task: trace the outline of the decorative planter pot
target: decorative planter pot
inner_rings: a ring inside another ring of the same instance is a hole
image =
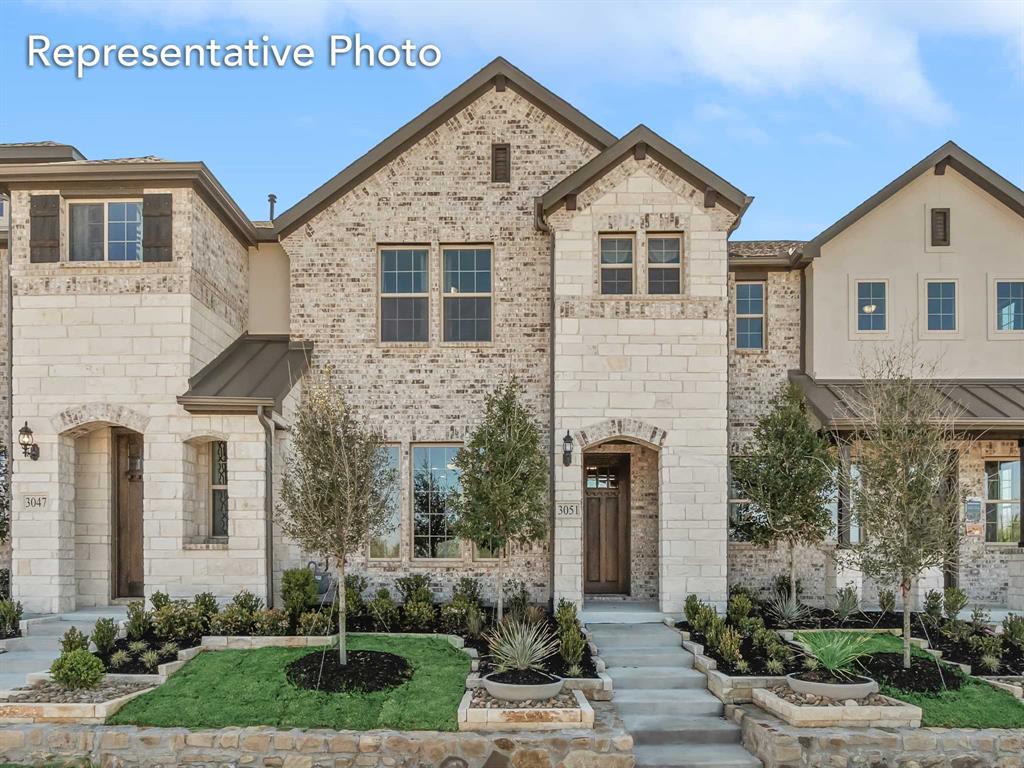
[[[564,681],[561,677],[549,683],[526,685],[520,684],[502,683],[491,679],[494,673],[482,677],[482,681],[485,688],[492,697],[506,701],[520,701],[549,699],[561,693]]]
[[[821,697],[825,697],[835,700],[860,699],[878,691],[878,686],[877,682],[868,678],[860,678],[858,682],[844,683],[827,683],[807,681],[796,678],[796,672],[785,676],[790,688],[797,692]]]

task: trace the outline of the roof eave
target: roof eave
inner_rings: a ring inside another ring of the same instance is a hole
[[[256,414],[261,406],[267,408],[276,409],[278,404],[271,398],[217,397],[203,397],[180,395],[175,399],[187,412],[195,414]]]

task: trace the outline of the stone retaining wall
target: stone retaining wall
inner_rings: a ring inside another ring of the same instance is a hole
[[[851,728],[803,728],[788,725],[751,704],[726,707],[727,716],[742,726],[742,745],[761,760],[765,768],[862,768],[866,766],[890,766],[938,768],[1020,768],[1024,763],[1024,733],[1018,730],[992,729],[945,729],[929,728],[907,729]]]
[[[183,728],[148,728],[89,725],[15,725],[0,727],[0,761],[26,764],[67,762],[84,758],[108,768],[171,768],[185,764],[197,766],[245,765],[288,768],[312,768],[316,766],[335,768],[387,768],[443,766],[452,768],[500,768],[634,768],[633,744],[610,704],[595,703],[595,730],[569,730],[549,732],[506,732],[501,734],[379,731],[280,730],[264,727],[193,731]]]

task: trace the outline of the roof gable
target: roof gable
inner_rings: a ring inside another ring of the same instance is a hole
[[[1024,216],[1024,191],[1019,188],[953,142],[949,141],[927,156],[807,243],[803,250],[802,262],[806,263],[819,256],[822,246],[902,190],[919,177],[930,170],[937,174],[942,174],[948,166],[953,169],[1019,215]]]
[[[616,137],[500,56],[447,95],[279,216],[273,220],[274,228],[261,235],[261,239],[275,239],[289,234],[350,189],[368,177],[488,90],[511,88],[528,100],[540,107],[595,146],[602,149],[614,143]]]
[[[540,203],[542,213],[547,213],[557,207],[570,195],[575,195],[598,180],[629,157],[645,156],[649,154],[657,161],[696,187],[705,191],[706,205],[713,206],[715,202],[720,202],[737,214],[736,227],[740,218],[753,199],[647,127],[641,124],[599,154],[579,169],[564,179],[542,196]]]

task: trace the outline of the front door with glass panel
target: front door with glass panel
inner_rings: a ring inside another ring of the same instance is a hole
[[[630,585],[629,550],[629,455],[602,454],[584,456],[584,594],[629,594]]]

